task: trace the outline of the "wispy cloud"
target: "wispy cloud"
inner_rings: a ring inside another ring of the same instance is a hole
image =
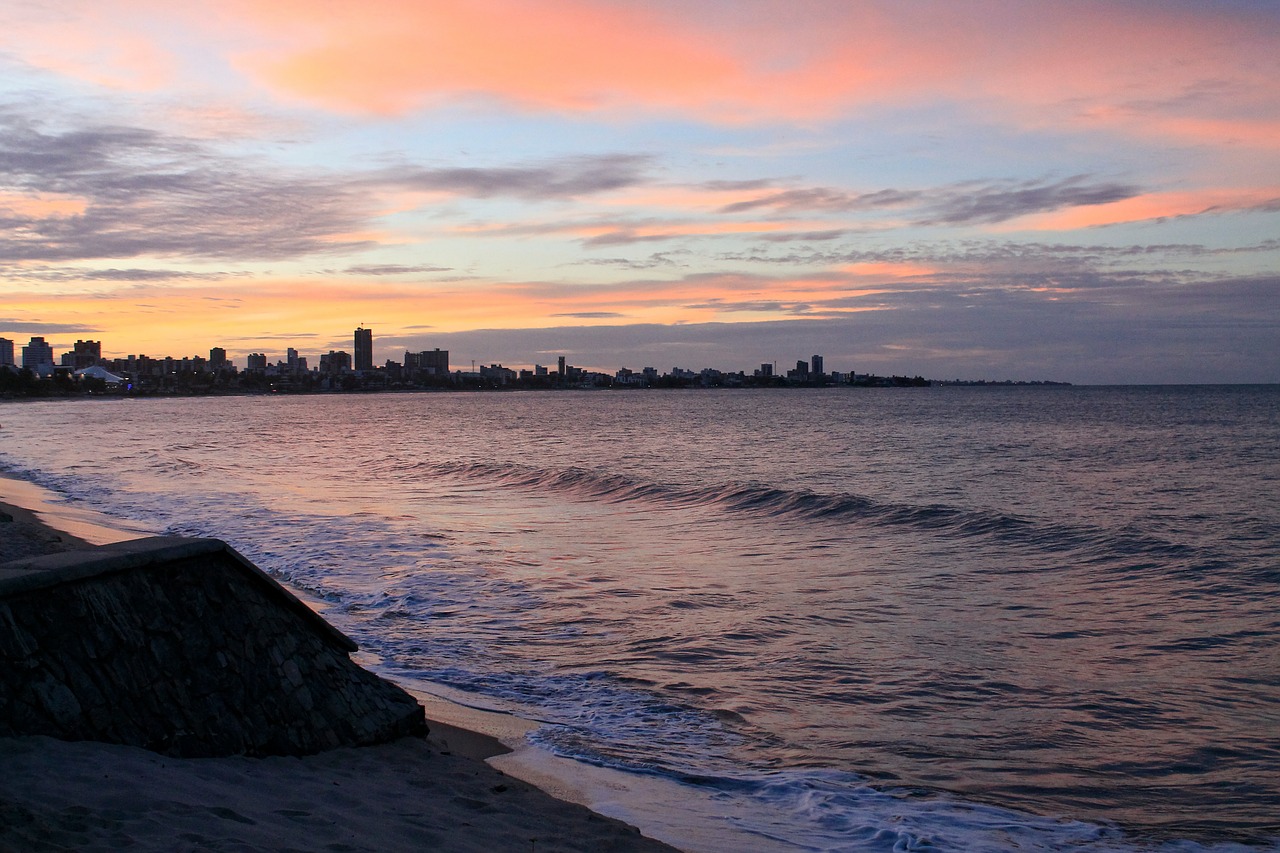
[[[97,333],[99,329],[89,325],[39,321],[35,320],[21,320],[10,318],[0,318],[0,337],[5,333],[15,334],[19,333],[35,335]]]
[[[451,193],[468,197],[485,198],[505,196],[530,200],[552,200],[569,199],[616,190],[640,183],[652,161],[652,157],[636,154],[605,155],[568,157],[540,164],[496,167],[438,167],[405,166],[385,169],[367,178],[368,182],[409,190]]]
[[[927,205],[924,214],[916,220],[919,225],[938,225],[993,224],[1032,214],[1059,210],[1064,208],[1105,204],[1135,197],[1143,192],[1138,186],[1116,182],[1089,182],[1086,176],[1077,176],[1050,183],[1035,181],[1007,181],[958,187],[942,194],[942,198]]]
[[[1138,186],[1112,181],[1090,181],[1087,176],[1074,176],[1056,181],[1030,180],[1010,180],[966,183],[931,189],[915,190],[886,189],[857,193],[829,187],[798,188],[774,192],[721,206],[719,213],[733,214],[766,209],[787,213],[806,211],[833,213],[906,209],[914,223],[920,225],[953,225],[994,224],[1030,214],[1054,211],[1069,207],[1104,204],[1134,197],[1143,192]],[[836,230],[812,233],[798,239],[830,239],[840,233]],[[778,239],[795,239],[788,234]]]
[[[453,271],[451,267],[444,267],[428,265],[369,264],[362,264],[348,267],[341,271],[343,274],[357,276],[391,276],[425,274]]]
[[[38,122],[11,114],[0,114],[0,183],[21,192],[56,194],[84,199],[84,212],[72,215],[0,215],[0,256],[10,260],[58,261],[137,257],[143,255],[198,258],[272,260],[358,248],[363,243],[337,238],[361,225],[367,216],[367,204],[347,189],[323,176],[291,176],[236,158],[220,156],[198,143],[140,128],[96,126],[70,130],[47,130]]]

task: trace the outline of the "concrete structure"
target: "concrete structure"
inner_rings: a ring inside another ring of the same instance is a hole
[[[36,370],[43,366],[52,367],[55,363],[53,349],[46,341],[44,337],[32,337],[27,345],[22,348],[22,366]]]
[[[353,664],[348,655],[358,647],[267,575],[219,540],[158,537],[0,564],[0,736],[46,735],[66,740],[92,740],[138,746],[178,757],[305,754],[340,746],[368,745],[426,731],[422,707],[404,691]]]
[[[77,340],[72,350],[64,353],[62,357],[62,366],[71,368],[78,371],[97,365],[102,360],[101,345],[100,341]]]
[[[349,372],[351,368],[351,355],[344,351],[331,351],[327,354],[320,355],[319,372],[327,374],[339,374]]]
[[[361,327],[354,330],[354,369],[358,371],[371,371],[373,367],[373,354],[372,331]]]
[[[0,338],[0,366],[15,366],[14,353],[14,342],[6,338]]]

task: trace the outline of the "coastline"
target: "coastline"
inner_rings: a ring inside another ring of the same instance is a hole
[[[7,769],[0,783],[0,850],[80,850],[129,848],[142,850],[225,849],[247,850],[324,849],[336,844],[353,851],[478,850],[566,850],[669,851],[675,849],[643,835],[635,827],[588,809],[589,797],[562,772],[524,781],[518,754],[527,750],[523,736],[537,725],[508,715],[469,708],[436,695],[413,691],[425,708],[431,733],[425,740],[409,738],[378,746],[332,750],[301,758],[175,759],[137,748],[92,742],[64,742],[45,737],[0,738],[0,763]],[[13,520],[0,522],[0,562],[36,553],[75,550],[152,535],[146,528],[59,503],[52,491],[0,474],[0,511]]]

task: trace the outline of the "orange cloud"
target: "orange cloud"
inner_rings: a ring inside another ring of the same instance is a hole
[[[640,4],[590,0],[367,0],[358,4],[331,0],[230,0],[221,4],[163,4],[160,0],[63,1],[50,11],[33,4],[0,11],[0,47],[39,67],[113,87],[156,89],[180,79],[244,95],[243,83],[264,85],[279,96],[353,114],[396,115],[446,102],[495,102],[538,111],[592,112],[616,119],[670,112],[716,122],[828,120],[873,106],[924,105],[948,102],[980,107],[988,120],[1034,127],[1107,127],[1125,133],[1220,142],[1225,138],[1272,149],[1280,105],[1273,82],[1280,73],[1280,50],[1272,16],[1252,20],[1248,10],[1084,0],[1070,5],[981,0],[965,3],[888,4],[877,0],[705,0],[699,3],[653,0]],[[230,65],[246,76],[226,75]]]
[[[1097,1],[1060,6],[999,1],[887,7],[873,0],[799,0],[784,10],[775,3],[647,3],[641,6],[579,0],[369,0],[358,5],[331,3],[318,13],[314,2],[299,0],[244,0],[236,9],[237,24],[253,27],[261,44],[238,54],[238,65],[283,94],[349,112],[392,115],[455,98],[489,98],[535,110],[599,111],[622,118],[650,111],[676,111],[715,121],[825,119],[868,104],[956,100],[1022,110],[1021,123],[1097,122],[1127,111],[1173,117],[1188,109],[1194,117],[1237,104],[1241,122],[1251,121],[1244,102],[1268,91],[1276,70],[1276,39],[1243,18],[1196,10],[1127,8]],[[1205,104],[1186,94],[1207,79],[1228,79],[1233,84]],[[1171,120],[1167,133],[1188,131]]]
[[[359,5],[335,4],[317,17],[313,2],[277,0],[244,6],[241,13],[269,29],[301,27],[300,44],[283,56],[259,53],[242,57],[241,65],[283,91],[353,112],[398,114],[441,97],[479,94],[531,107],[575,111],[617,105],[619,96],[644,102],[688,104],[706,100],[718,86],[737,87],[740,70],[733,58],[640,12],[569,0],[533,3],[520,0],[445,0],[428,4],[405,0],[373,0]]]
[[[70,0],[66,3],[44,9],[38,4],[29,4],[0,13],[0,47],[38,68],[107,88],[135,91],[156,91],[174,79],[178,63],[170,49],[148,27],[147,3],[103,4]]]
[[[89,202],[82,198],[49,194],[30,195],[6,193],[0,190],[0,210],[7,210],[16,215],[37,218],[60,216],[71,216],[85,213]]]
[[[1110,203],[1075,207],[1049,213],[1026,216],[1001,225],[993,230],[1003,231],[1032,230],[1068,231],[1077,229],[1133,222],[1138,222],[1209,213],[1224,213],[1251,209],[1280,200],[1280,187],[1267,190],[1229,190],[1151,193]]]
[[[109,287],[98,281],[56,291],[2,287],[7,318],[29,322],[57,318],[58,324],[95,330],[75,335],[100,340],[108,357],[136,354],[184,356],[205,353],[211,346],[222,346],[237,357],[251,351],[279,352],[291,345],[305,354],[328,350],[331,341],[343,341],[358,322],[374,329],[380,337],[421,335],[423,328],[442,333],[479,329],[511,329],[563,326],[571,316],[573,325],[628,323],[742,322],[844,313],[858,309],[825,310],[820,303],[872,293],[863,276],[833,274],[792,279],[734,274],[697,275],[675,280],[632,281],[612,285],[493,281],[423,284],[379,282],[375,287],[342,281],[294,279],[230,280],[163,286],[148,284]],[[592,313],[607,315],[595,318],[577,316]]]

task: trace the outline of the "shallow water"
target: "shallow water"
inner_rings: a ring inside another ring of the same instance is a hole
[[[438,683],[545,722],[534,741],[557,753],[683,784],[715,820],[753,835],[764,849],[1061,849],[1194,848],[1238,841],[1280,848],[1280,620],[1273,605],[1280,582],[1280,387],[1036,388],[463,394],[53,402],[6,406],[0,464],[79,500],[177,532],[220,536],[277,576],[331,602],[325,615],[358,640],[392,678]]]

